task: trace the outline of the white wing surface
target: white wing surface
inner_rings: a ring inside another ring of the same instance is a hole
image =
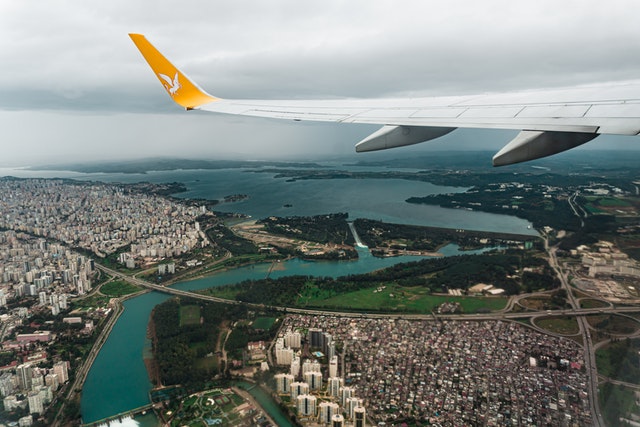
[[[479,128],[516,129],[522,132],[494,156],[493,163],[497,166],[521,162],[555,154],[586,143],[600,134],[640,135],[640,81],[625,82],[560,89],[463,96],[404,99],[294,100],[237,100],[216,98],[200,88],[174,66],[141,35],[129,34],[157,76],[176,76],[171,87],[166,89],[179,88],[169,93],[174,101],[187,109],[199,109],[211,112],[302,121],[318,121],[348,123],[381,124],[382,128],[356,145],[356,151],[372,151],[414,144],[430,140],[446,134],[457,128]]]

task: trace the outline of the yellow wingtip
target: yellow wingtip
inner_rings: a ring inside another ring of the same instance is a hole
[[[185,75],[159,52],[142,34],[130,33],[130,37],[153,71],[165,90],[175,102],[186,109],[193,109],[204,104],[219,100],[220,99],[210,95],[200,88]]]

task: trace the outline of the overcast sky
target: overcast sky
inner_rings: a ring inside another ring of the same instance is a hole
[[[552,87],[640,78],[640,1],[634,0],[464,0],[374,0],[173,1],[0,0],[0,166],[176,155],[195,158],[273,158],[311,154],[341,155],[353,152],[353,144],[375,130],[376,126],[284,122],[183,111],[172,103],[127,35],[131,32],[142,33],[171,60],[210,93],[226,98],[311,98],[411,96],[478,93],[517,89]],[[458,131],[441,140],[400,150],[460,148],[477,141],[476,149],[500,149],[514,132]],[[588,148],[640,148],[638,137],[601,137],[588,144]]]

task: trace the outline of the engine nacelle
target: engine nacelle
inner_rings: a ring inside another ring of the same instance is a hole
[[[545,157],[565,151],[583,144],[595,138],[599,135],[595,133],[563,132],[553,131],[525,131],[520,132],[515,138],[501,149],[493,158],[493,166],[501,166],[513,164]]]
[[[412,145],[434,139],[447,134],[457,128],[441,127],[407,126],[385,125],[380,129],[361,141],[355,146],[356,152],[364,152],[381,150],[403,146]]]

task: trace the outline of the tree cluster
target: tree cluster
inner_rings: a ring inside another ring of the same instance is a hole
[[[253,242],[238,236],[228,228],[222,224],[217,224],[206,230],[207,235],[211,241],[216,242],[217,245],[223,247],[234,255],[238,256],[241,255],[254,254],[258,253],[258,249]]]
[[[353,245],[355,243],[351,232],[347,223],[348,213],[335,213],[306,217],[295,216],[285,217],[271,217],[263,219],[260,221],[268,232],[293,238],[328,244],[328,243]]]
[[[187,387],[196,387],[212,375],[208,372],[203,368],[197,367],[197,360],[214,351],[218,336],[220,322],[235,310],[242,310],[242,308],[210,303],[187,299],[171,299],[155,307],[151,320],[154,324],[155,336],[153,349],[161,380],[164,385],[181,384]],[[195,325],[180,325],[180,304],[199,304],[202,323]]]

